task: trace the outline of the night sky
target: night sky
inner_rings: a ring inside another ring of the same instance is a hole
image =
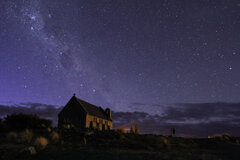
[[[240,0],[197,0],[193,1],[175,0],[160,0],[156,1],[150,0],[118,0],[94,0],[88,1],[72,0],[19,0],[15,1],[1,0],[0,5],[0,103],[5,104],[15,104],[25,102],[35,102],[60,106],[64,106],[74,93],[80,98],[105,108],[109,107],[115,111],[138,111],[157,114],[161,114],[163,108],[169,105],[185,103],[207,103],[220,102],[235,103],[240,101]]]

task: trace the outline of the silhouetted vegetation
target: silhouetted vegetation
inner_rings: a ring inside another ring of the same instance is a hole
[[[1,133],[1,132],[5,132],[6,130],[6,126],[2,119],[0,119],[0,135]]]
[[[47,127],[51,127],[52,122],[49,120],[39,118],[37,115],[33,115],[17,114],[11,114],[13,115],[8,115],[3,122],[4,123],[6,124],[8,130],[16,130],[31,129],[33,130],[46,128]]]
[[[129,132],[133,134],[134,133],[134,129],[132,125],[130,128],[130,131]]]
[[[53,133],[52,131],[51,138],[52,142],[54,143],[58,143],[60,139],[60,137],[59,133],[58,133],[54,131]]]
[[[32,130],[28,129],[25,129],[24,131],[20,133],[20,136],[21,142],[29,144],[32,140],[33,136],[33,134]]]
[[[117,130],[117,131],[122,133],[126,133],[126,131],[123,127],[119,127]]]
[[[139,129],[137,123],[135,126],[135,131],[134,132],[135,134],[139,134]]]
[[[134,126],[131,126],[129,132],[129,133],[134,134],[139,134],[139,129],[137,123],[134,128]]]
[[[35,143],[34,143],[37,148],[41,150],[45,149],[48,144],[48,140],[44,137],[38,137],[35,141]]]

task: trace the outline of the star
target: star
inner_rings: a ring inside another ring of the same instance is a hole
[[[51,14],[50,14],[48,14],[48,18],[50,18],[51,20],[52,16]]]
[[[206,42],[204,42],[203,45],[206,46],[209,44]]]
[[[34,16],[30,16],[31,21],[32,20],[36,20],[36,16],[32,15]]]

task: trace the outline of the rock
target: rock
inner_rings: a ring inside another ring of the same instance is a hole
[[[37,153],[35,147],[31,146],[29,147],[28,148],[28,149],[31,155],[33,155]]]
[[[88,135],[93,135],[95,133],[92,131],[88,131],[90,132],[86,132],[85,135],[90,136]]]
[[[37,153],[35,147],[31,146],[29,147],[27,147],[23,149],[20,153],[22,154],[29,155],[35,155]]]

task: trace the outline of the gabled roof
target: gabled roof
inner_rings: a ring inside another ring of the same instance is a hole
[[[90,103],[80,99],[75,96],[74,96],[79,103],[88,114],[101,118],[112,121],[107,115],[104,110],[100,107],[94,105]]]

